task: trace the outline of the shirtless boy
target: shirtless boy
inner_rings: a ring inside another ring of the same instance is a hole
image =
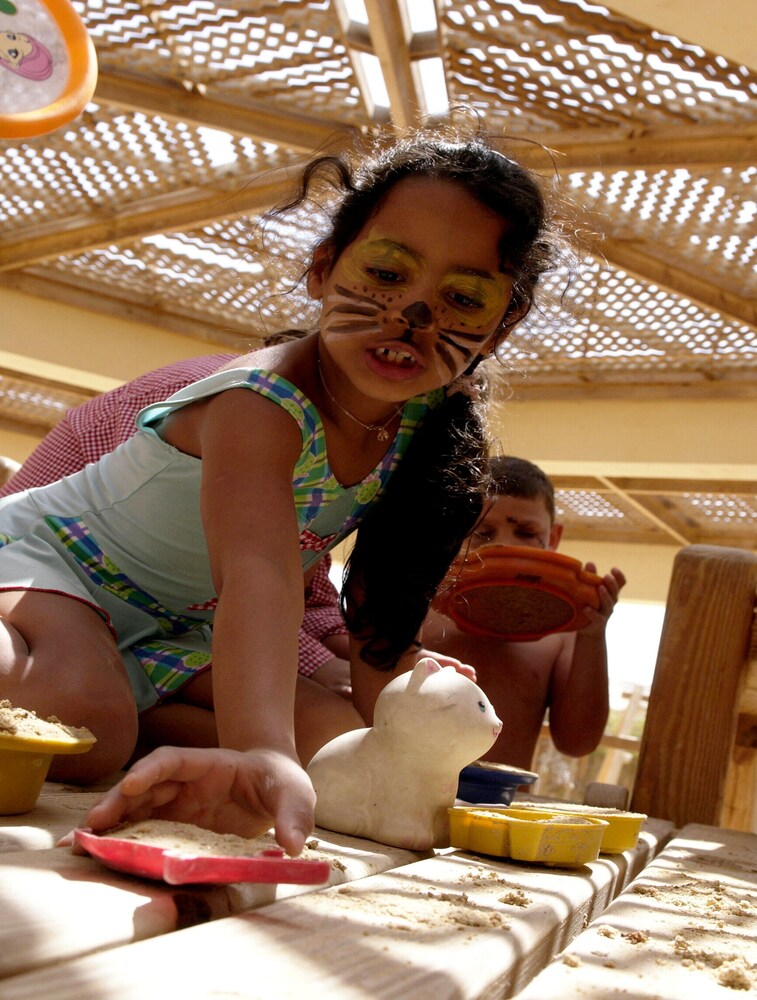
[[[451,619],[432,610],[427,618],[422,637],[424,646],[459,659],[475,667],[478,685],[486,692],[505,725],[493,748],[487,753],[486,759],[530,770],[541,727],[548,709],[551,739],[559,753],[577,757],[593,752],[605,729],[609,708],[605,628],[626,579],[620,570],[613,568],[602,580],[599,611],[591,611],[589,623],[578,632],[553,633],[535,641],[511,641],[474,635],[461,631]],[[496,457],[491,460],[494,491],[468,544],[470,550],[489,545],[527,546],[555,551],[562,535],[562,525],[555,522],[554,489],[548,477],[535,464],[516,457]],[[588,562],[586,569],[596,573],[594,565]]]

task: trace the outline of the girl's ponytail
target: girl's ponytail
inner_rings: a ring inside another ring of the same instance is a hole
[[[448,568],[480,516],[487,487],[487,439],[477,403],[463,392],[454,392],[426,416],[390,481],[380,502],[370,511],[358,530],[356,541],[347,564],[341,604],[349,631],[362,643],[362,658],[380,670],[392,670],[400,656],[415,645],[431,601]]]

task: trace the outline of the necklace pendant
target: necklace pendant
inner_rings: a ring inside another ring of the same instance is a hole
[[[378,432],[377,436],[379,442],[386,442],[389,438],[389,434],[385,428],[381,428]]]

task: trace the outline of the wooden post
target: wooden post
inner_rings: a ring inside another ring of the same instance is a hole
[[[757,554],[746,550],[694,544],[682,549],[675,559],[630,808],[681,825],[692,822],[719,826],[722,820],[728,774],[734,754],[741,696],[745,686],[754,618],[757,583]],[[741,790],[754,801],[754,788]]]

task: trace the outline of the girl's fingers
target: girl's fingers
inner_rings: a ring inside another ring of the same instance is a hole
[[[418,659],[429,657],[435,660],[440,666],[445,667],[451,666],[459,673],[467,677],[475,683],[477,679],[476,670],[470,665],[465,663],[454,657],[423,648],[417,653]]]
[[[124,821],[137,821],[153,817],[173,820],[252,837],[275,825],[277,840],[288,853],[295,856],[301,852],[314,824],[315,794],[310,780],[297,762],[281,754],[244,754],[235,751],[161,748],[139,761],[122,781],[107,793],[87,814],[84,824],[96,831],[106,830]]]
[[[275,807],[272,811],[275,818],[275,833],[277,842],[290,855],[297,856],[301,853],[308,837],[312,832],[314,824],[315,795],[308,779],[307,785],[290,782],[281,788]]]
[[[235,761],[231,756],[220,750],[209,756],[207,750],[192,748],[161,747],[135,763],[121,783],[123,794],[131,796],[140,794],[155,786],[168,782],[191,782],[205,777],[211,769],[216,773],[216,780],[232,782],[235,768]]]

